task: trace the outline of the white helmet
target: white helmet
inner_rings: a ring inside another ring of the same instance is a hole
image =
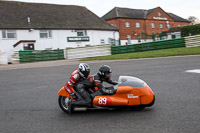
[[[81,77],[86,78],[89,76],[90,72],[90,68],[88,64],[84,63],[80,63],[78,69],[78,71],[81,76]]]

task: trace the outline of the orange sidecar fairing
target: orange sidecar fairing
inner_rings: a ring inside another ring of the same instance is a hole
[[[139,79],[135,78],[135,79],[139,81],[143,84],[145,84],[141,87],[125,86],[119,86],[117,87],[117,91],[114,95],[110,96],[96,96],[93,101],[93,104],[97,106],[125,106],[142,105],[149,105],[152,103],[153,103],[155,96],[154,98],[154,94],[150,87],[143,81]],[[127,75],[126,77],[128,77]],[[130,82],[132,82],[131,80]]]

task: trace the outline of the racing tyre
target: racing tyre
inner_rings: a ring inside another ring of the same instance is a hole
[[[61,109],[65,112],[71,114],[73,112],[74,108],[70,108],[72,109],[70,111],[68,107],[68,102],[71,101],[72,101],[72,99],[68,97],[63,96],[59,96],[58,98],[58,102]]]

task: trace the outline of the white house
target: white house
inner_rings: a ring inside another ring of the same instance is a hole
[[[8,56],[8,62],[11,62],[11,52],[14,50],[34,50],[57,49],[62,49],[70,47],[80,47],[84,46],[89,45],[110,44],[112,39],[118,40],[119,36],[118,29],[110,25],[90,11],[87,8],[79,6],[67,5],[42,4],[38,3],[10,2],[12,1],[0,1],[0,52],[6,52]]]

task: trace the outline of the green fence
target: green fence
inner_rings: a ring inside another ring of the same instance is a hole
[[[26,50],[22,51],[19,51],[19,53],[20,63],[27,62],[33,62],[42,61],[57,60],[64,59],[64,51],[62,50],[42,50],[44,51],[38,50]]]
[[[185,43],[184,38],[178,38],[180,39],[175,39],[167,40],[157,41],[145,43],[135,44],[127,45],[115,46],[111,46],[111,53],[113,54],[117,54],[128,53],[135,52],[146,51],[162,49],[174,48],[181,47],[185,47]]]

